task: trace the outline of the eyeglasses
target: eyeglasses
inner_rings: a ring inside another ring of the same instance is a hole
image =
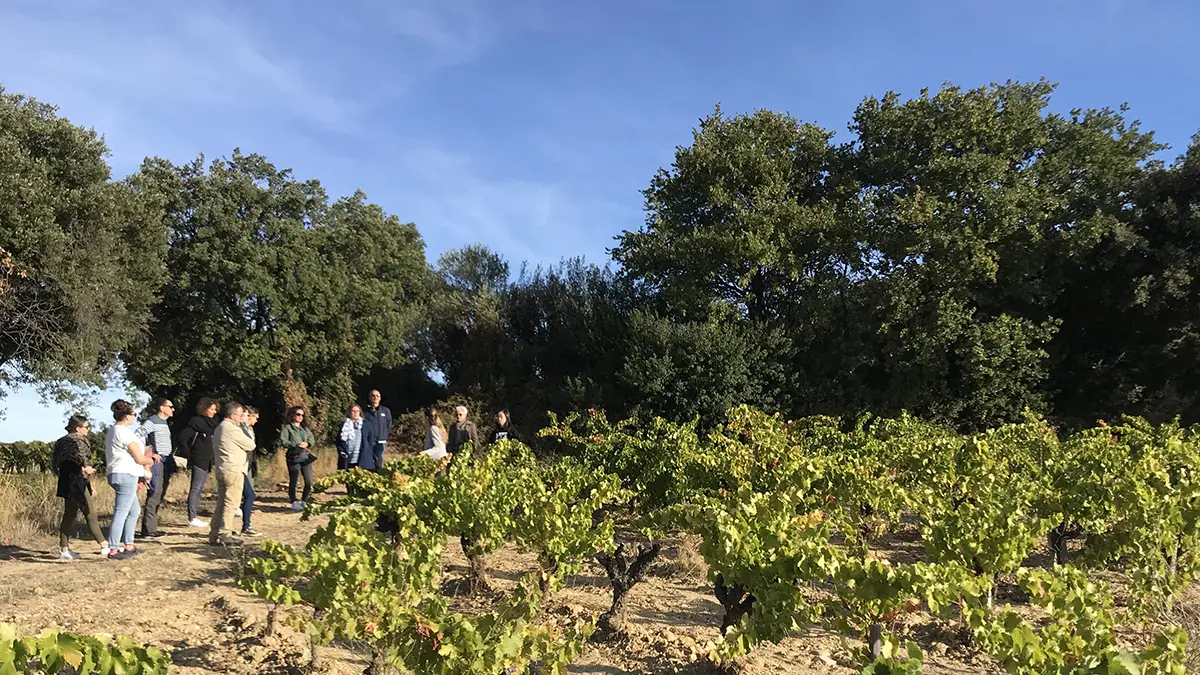
[[[306,416],[302,413],[296,413],[295,416],[297,418],[303,418]]]

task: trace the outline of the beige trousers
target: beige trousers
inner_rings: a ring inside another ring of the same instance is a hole
[[[210,543],[217,544],[222,534],[232,534],[234,516],[242,501],[244,473],[238,471],[217,470],[217,495],[215,511],[211,521],[209,539]]]

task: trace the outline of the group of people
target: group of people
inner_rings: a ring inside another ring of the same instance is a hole
[[[380,425],[378,414],[368,410],[367,414],[355,403],[348,411],[336,441],[339,471],[355,467],[368,470],[382,470],[383,441],[374,442],[384,430]],[[425,410],[427,427],[422,453],[435,460],[448,462],[459,449],[468,443],[480,448],[478,428],[475,423],[468,419],[469,411],[466,406],[459,405],[454,408],[455,421],[447,428],[441,418],[438,408],[433,405]],[[517,433],[507,410],[502,410],[497,413],[496,425],[490,438],[493,443],[505,438],[517,440]],[[387,420],[386,433],[390,434],[390,412],[383,408]],[[373,401],[377,401],[377,392],[372,392]]]
[[[200,495],[210,472],[217,471],[218,503],[211,526],[210,542],[222,543],[219,532],[232,530],[231,519],[241,518],[240,536],[260,536],[250,525],[255,495],[252,482],[255,471],[255,425],[259,415],[256,409],[237,403],[226,403],[222,420],[217,419],[220,403],[206,397],[197,404],[197,414],[177,436],[172,435],[168,421],[175,413],[173,402],[161,397],[152,402],[153,415],[136,427],[136,412],[130,401],[118,400],[110,407],[115,421],[105,435],[106,480],[114,491],[113,517],[107,537],[99,526],[93,500],[91,450],[88,438],[91,423],[80,414],[69,417],[65,435],[55,443],[50,464],[58,478],[57,495],[65,501],[60,529],[60,558],[71,560],[80,558],[70,547],[70,539],[77,517],[82,513],[103,557],[125,560],[140,554],[135,542],[140,517],[142,538],[158,538],[165,534],[159,527],[159,509],[172,477],[183,467],[191,466],[191,483],[188,500],[188,525],[200,529],[211,524],[199,519]],[[137,493],[146,489],[144,513]]]
[[[160,538],[159,511],[173,476],[186,467],[191,471],[187,505],[188,527],[209,529],[209,543],[216,545],[239,544],[239,538],[260,536],[250,525],[254,506],[257,445],[254,429],[260,414],[252,407],[232,401],[223,405],[211,398],[201,398],[190,421],[174,435],[168,422],[176,412],[172,400],[157,397],[152,403],[153,414],[140,425],[136,425],[136,413],[131,403],[120,399],[110,406],[115,420],[105,435],[106,477],[115,494],[113,518],[107,538],[99,526],[93,504],[91,450],[87,437],[90,425],[85,416],[73,415],[67,423],[67,434],[55,443],[50,465],[58,477],[58,496],[65,500],[60,531],[60,558],[79,559],[68,544],[78,516],[83,515],[103,557],[125,559],[141,554],[134,541],[141,517],[140,537]],[[335,440],[339,469],[382,470],[386,445],[393,426],[392,412],[383,404],[379,390],[370,391],[366,409],[356,404],[350,408]],[[306,421],[307,411],[299,405],[288,410],[279,437],[289,475],[289,500],[294,511],[301,511],[311,498],[316,440]],[[465,406],[455,407],[455,421],[447,429],[435,407],[426,410],[427,427],[423,453],[445,463],[467,442],[479,448],[479,433]],[[199,518],[201,494],[210,474],[216,474],[217,503],[210,523]],[[506,410],[499,412],[491,442],[518,436]],[[137,494],[146,489],[144,514]],[[234,520],[241,518],[240,528],[234,529]],[[296,496],[302,478],[303,493]]]

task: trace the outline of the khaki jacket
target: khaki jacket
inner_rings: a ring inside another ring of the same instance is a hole
[[[249,453],[253,452],[255,443],[243,430],[241,426],[227,419],[221,422],[214,435],[214,443],[216,447],[215,468],[221,472],[247,473],[249,466]]]

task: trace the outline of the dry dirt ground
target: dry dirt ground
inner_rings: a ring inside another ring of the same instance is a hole
[[[166,537],[144,544],[144,555],[125,562],[102,560],[87,539],[74,542],[83,559],[70,563],[54,559],[57,541],[45,535],[37,542],[0,547],[0,621],[16,622],[29,632],[56,625],[71,631],[126,634],[172,651],[176,673],[307,673],[310,654],[306,640],[284,627],[277,636],[263,637],[267,605],[237,588],[234,579],[243,554],[206,544],[206,532],[185,527],[181,492],[173,486],[162,518]],[[694,559],[675,545],[655,565],[648,580],[634,589],[630,602],[631,638],[616,644],[590,645],[570,670],[576,674],[600,674],[697,672],[689,660],[691,646],[717,637],[721,610]],[[847,642],[830,633],[815,632],[756,649],[745,663],[747,673],[856,673]],[[983,657],[972,655],[953,635],[929,625],[913,624],[903,629],[927,651],[926,673],[935,674],[1000,672]],[[301,545],[323,519],[304,522],[289,507],[283,490],[261,490],[253,525],[270,539]],[[549,614],[597,616],[608,607],[609,591],[602,569],[591,565],[554,599]],[[501,591],[514,586],[521,575],[533,569],[533,557],[506,548],[488,559],[494,585]],[[341,648],[322,649],[326,673],[361,673],[368,663],[364,654]],[[467,566],[456,541],[446,546],[445,589],[462,588]],[[898,553],[913,543],[899,540],[895,547]],[[457,600],[465,608],[475,603],[464,597]]]

